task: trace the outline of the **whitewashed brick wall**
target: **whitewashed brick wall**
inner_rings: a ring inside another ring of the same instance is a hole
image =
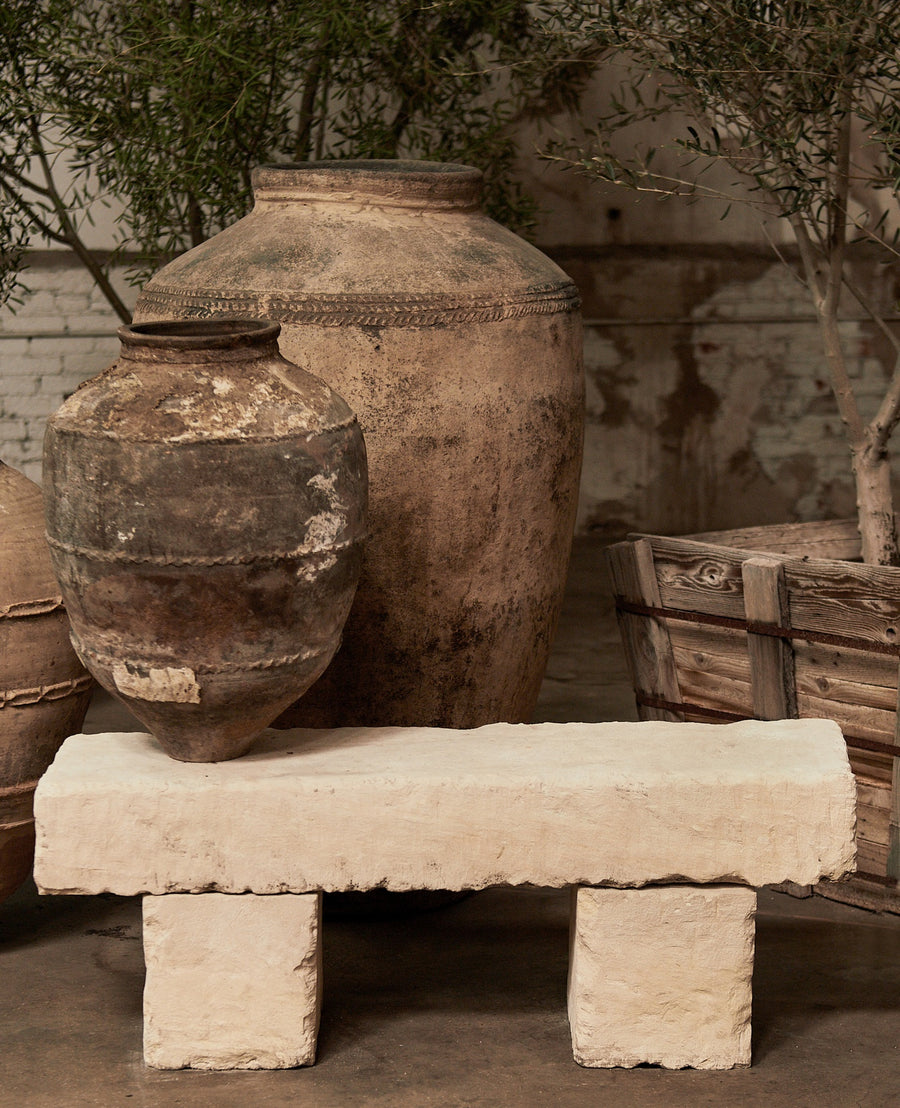
[[[43,434],[47,418],[80,383],[100,371],[113,360],[119,347],[115,333],[120,321],[82,267],[63,256],[48,252],[34,255],[24,278],[30,290],[19,307],[0,309],[0,458],[34,480],[40,482]],[[132,305],[137,293],[120,279],[116,281],[118,290]]]

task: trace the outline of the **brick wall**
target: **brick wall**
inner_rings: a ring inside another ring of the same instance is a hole
[[[30,291],[16,311],[8,307],[0,311],[0,458],[33,480],[40,481],[43,433],[47,418],[82,381],[94,375],[112,361],[119,346],[115,334],[120,322],[82,267],[68,261],[65,255],[43,252],[32,255],[25,279]],[[136,291],[128,289],[129,302],[134,302]],[[128,288],[123,280],[118,283],[121,292]]]

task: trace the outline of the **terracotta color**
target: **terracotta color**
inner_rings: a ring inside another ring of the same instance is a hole
[[[64,738],[80,729],[89,702],[92,683],[71,648],[65,611],[44,537],[43,506],[39,487],[0,461],[0,900],[14,891],[30,874],[34,847],[33,795],[38,779],[53,758]]]
[[[173,757],[189,761],[214,761],[241,755],[264,728],[320,675],[336,650],[358,579],[366,500],[365,448],[356,419],[346,403],[322,382],[281,358],[277,349],[278,326],[247,320],[152,325],[119,329],[123,352],[112,367],[77,391],[50,420],[44,445],[48,540],[70,615],[75,648],[102,685],[128,705]]]
[[[366,435],[370,470],[370,535],[361,582],[339,654],[323,678],[282,722],[314,726],[420,724],[467,727],[497,720],[527,721],[534,707],[556,622],[568,563],[581,461],[583,410],[580,313],[577,291],[566,275],[538,251],[479,211],[481,174],[466,166],[402,162],[333,162],[263,168],[255,171],[255,208],[245,219],[168,265],[148,283],[137,304],[137,319],[258,315],[282,322],[284,353],[303,366],[313,367],[354,406]]]

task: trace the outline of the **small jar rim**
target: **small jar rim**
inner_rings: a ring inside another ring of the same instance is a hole
[[[116,333],[125,348],[143,348],[149,350],[199,351],[232,349],[242,347],[266,345],[277,340],[281,330],[281,324],[272,321],[249,318],[238,319],[162,320],[123,325]]]

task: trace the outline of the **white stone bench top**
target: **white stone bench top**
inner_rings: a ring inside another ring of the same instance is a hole
[[[491,725],[468,731],[411,728],[269,731],[243,759],[215,764],[180,763],[167,757],[150,736],[138,734],[77,735],[67,739],[37,790],[35,877],[41,892],[147,894],[208,890],[262,894],[359,889],[479,888],[499,884],[640,886],[660,882],[764,884],[790,880],[805,884],[843,875],[854,865],[855,787],[840,729],[827,720],[719,724],[655,723]]]

